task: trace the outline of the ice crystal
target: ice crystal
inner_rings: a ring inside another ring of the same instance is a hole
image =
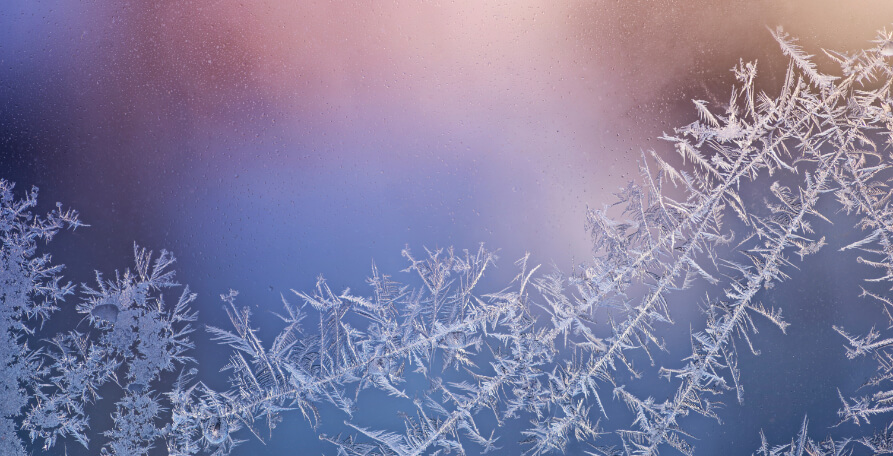
[[[36,245],[64,228],[81,226],[76,213],[59,207],[42,218],[31,214],[37,190],[16,200],[11,183],[0,181],[0,266],[3,375],[0,406],[0,454],[25,454],[29,445],[48,451],[70,440],[105,454],[138,455],[158,449],[174,455],[230,454],[244,438],[275,438],[284,413],[299,413],[339,455],[476,454],[499,450],[507,441],[521,442],[527,455],[563,453],[580,443],[597,455],[656,455],[665,450],[696,455],[696,434],[687,427],[690,414],[720,420],[720,402],[728,396],[745,405],[738,346],[758,354],[757,327],[768,321],[783,334],[789,326],[781,309],[761,302],[799,266],[828,246],[859,253],[858,262],[878,272],[863,283],[861,297],[876,302],[890,319],[888,327],[860,333],[831,322],[850,358],[871,357],[877,368],[860,393],[840,391],[840,421],[861,425],[881,420],[882,428],[817,443],[808,437],[806,419],[791,444],[771,447],[763,436],[759,455],[846,454],[857,445],[879,454],[893,450],[889,413],[893,412],[893,301],[885,292],[893,287],[893,227],[888,149],[893,142],[893,71],[889,59],[893,34],[881,30],[872,47],[854,54],[826,52],[840,67],[840,75],[824,74],[798,43],[780,28],[771,32],[789,62],[782,86],[773,96],[756,89],[757,63],[740,62],[733,70],[736,81],[727,105],[716,108],[694,99],[697,120],[663,137],[679,154],[674,158],[652,152],[641,157],[641,180],[621,188],[614,203],[587,213],[594,257],[574,272],[546,271],[525,257],[516,262],[516,278],[501,291],[480,289],[497,256],[482,246],[475,250],[402,251],[408,263],[402,282],[372,266],[368,293],[338,292],[321,276],[313,289],[283,295],[278,334],[256,327],[250,310],[233,290],[221,295],[230,326],[204,328],[229,354],[225,366],[198,366],[191,356],[194,294],[174,281],[173,255],[134,247],[135,265],[109,279],[97,272],[95,286],[82,285],[75,308],[87,323],[38,340],[33,333],[74,290]],[[690,354],[666,361],[664,335],[674,331],[674,309],[686,290],[704,290],[703,321],[689,322]],[[383,429],[356,414],[362,397],[373,389],[402,405],[403,428]],[[857,240],[841,246],[826,233],[831,206],[855,219]],[[637,386],[640,378],[652,373],[641,365],[654,365],[675,391],[661,399]],[[91,429],[90,417],[103,395],[107,390],[115,401],[111,429]],[[200,370],[222,367],[230,386],[220,391],[196,379]],[[615,401],[629,408],[631,421],[603,420]],[[518,435],[502,431],[506,422],[521,423]],[[180,296],[172,302],[161,294],[176,288]]]

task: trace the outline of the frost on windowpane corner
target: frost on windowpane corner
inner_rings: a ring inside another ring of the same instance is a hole
[[[893,276],[893,210],[890,206],[890,146],[893,142],[892,34],[882,30],[870,47],[853,54],[826,52],[840,67],[836,74],[824,74],[794,39],[780,29],[771,32],[790,62],[781,87],[773,95],[756,90],[757,64],[742,62],[733,69],[736,81],[727,107],[694,100],[697,120],[663,136],[679,156],[651,153],[641,158],[640,179],[618,191],[616,201],[588,213],[587,228],[592,237],[593,259],[572,272],[547,270],[524,257],[515,263],[516,277],[503,288],[483,289],[484,277],[498,259],[490,249],[403,251],[408,268],[398,275],[386,274],[373,265],[365,292],[336,291],[321,277],[313,289],[283,295],[279,327],[259,329],[234,290],[221,296],[230,327],[203,327],[191,305],[197,296],[174,280],[174,255],[134,246],[133,267],[96,276],[95,283],[77,287],[61,279],[62,270],[40,249],[62,230],[84,227],[75,211],[61,207],[35,217],[36,188],[20,197],[9,181],[0,181],[0,270],[3,374],[0,378],[0,455],[58,451],[65,445],[80,445],[100,454],[133,455],[157,452],[177,455],[238,453],[239,444],[250,439],[276,439],[283,414],[298,414],[340,455],[494,454],[519,442],[527,455],[562,454],[573,446],[599,455],[697,454],[698,433],[687,428],[693,414],[721,421],[724,409],[748,406],[738,356],[756,356],[761,347],[758,329],[783,333],[798,321],[786,321],[784,303],[767,304],[777,284],[796,279],[792,272],[828,249],[857,253],[855,262],[877,273],[863,278],[859,298],[873,301],[891,319],[864,333],[827,321],[839,338],[843,358],[873,358],[878,370],[859,391],[839,390],[839,421],[859,426],[856,435],[821,429],[811,440],[806,418],[789,445],[771,445],[766,437],[752,450],[764,455],[837,454],[893,451],[891,388],[893,302],[888,294]],[[403,427],[384,429],[362,413],[362,398],[375,390],[400,406]],[[229,356],[224,366],[199,365],[192,357],[192,332],[205,329]],[[75,326],[48,337],[35,336],[60,306],[75,306],[82,319]],[[690,298],[682,290],[705,289],[701,319],[680,322],[674,310]],[[690,351],[666,363],[666,336],[689,329]],[[829,234],[830,217],[848,216],[856,241],[842,243]],[[223,370],[230,388],[218,391],[197,379],[199,372]],[[91,428],[99,403],[113,404],[110,429]],[[665,378],[673,390],[670,394],[641,394],[647,378]],[[631,419],[606,419],[613,404],[624,404]]]

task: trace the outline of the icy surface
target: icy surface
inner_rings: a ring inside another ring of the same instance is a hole
[[[789,445],[753,447],[763,455],[842,454],[846,451],[883,453],[893,450],[891,372],[893,361],[889,289],[893,280],[893,210],[890,206],[889,146],[893,138],[891,34],[882,30],[871,47],[852,55],[828,52],[841,69],[825,75],[795,40],[779,29],[771,32],[791,62],[776,95],[756,90],[757,65],[743,61],[733,69],[737,82],[726,107],[693,100],[699,119],[664,136],[679,155],[652,153],[642,157],[640,179],[622,189],[613,202],[588,214],[594,257],[571,272],[518,260],[513,282],[493,287],[485,281],[497,258],[489,249],[403,251],[408,267],[400,277],[371,268],[367,291],[335,290],[321,277],[314,288],[282,296],[279,328],[260,328],[234,290],[221,296],[230,327],[200,327],[191,306],[196,296],[174,280],[174,255],[134,247],[134,267],[97,276],[94,284],[75,287],[60,280],[62,271],[41,249],[62,230],[82,226],[76,213],[61,206],[41,217],[33,215],[37,190],[18,197],[11,183],[0,180],[0,277],[3,373],[0,377],[0,454],[60,453],[77,444],[94,454],[237,454],[244,440],[276,440],[285,414],[300,416],[340,455],[477,454],[519,446],[529,455],[580,452],[615,455],[697,454],[699,416],[721,421],[727,409],[748,406],[741,358],[757,356],[764,332],[782,334],[798,322],[784,319],[785,303],[771,297],[782,283],[799,279],[797,272],[830,248],[867,274],[851,298],[876,302],[880,321],[875,328],[850,328],[838,321],[823,322],[839,340],[841,357],[872,362],[875,373],[860,390],[837,388],[840,428],[815,430],[811,440],[806,418]],[[207,331],[227,356],[221,365],[197,364],[192,354],[196,329]],[[44,326],[62,306],[74,306],[82,321],[49,335]],[[402,427],[363,411],[369,397],[383,398],[403,419]],[[230,387],[216,389],[200,379],[202,373],[221,370]],[[681,322],[675,308],[693,301],[701,306],[701,315]],[[668,352],[668,343],[682,332],[689,352]],[[831,233],[832,219],[849,223],[846,241]],[[644,379],[668,379],[669,389],[650,391]],[[100,404],[113,404],[110,419],[95,417]]]

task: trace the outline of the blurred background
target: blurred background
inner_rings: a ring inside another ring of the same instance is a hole
[[[860,49],[893,19],[893,1],[531,1],[487,2],[186,1],[174,0],[109,2],[4,0],[0,6],[0,177],[17,182],[19,191],[37,185],[45,208],[59,201],[78,210],[91,227],[62,235],[52,249],[70,281],[90,281],[94,269],[107,272],[131,266],[133,243],[176,253],[179,279],[197,292],[202,323],[228,327],[218,295],[233,287],[241,292],[239,302],[263,310],[280,310],[280,293],[311,288],[321,273],[337,291],[346,287],[363,292],[373,258],[380,269],[395,275],[406,266],[399,250],[453,246],[473,249],[482,241],[502,257],[490,283],[500,290],[516,272],[511,263],[529,250],[533,261],[567,270],[592,256],[584,225],[586,209],[614,202],[612,193],[637,175],[637,161],[646,149],[671,152],[657,137],[695,119],[691,98],[707,100],[716,108],[727,102],[738,58],[757,60],[761,87],[772,93],[779,87],[787,64],[766,28],[781,25],[810,52]],[[803,400],[785,395],[796,386],[765,387],[790,403],[751,417],[733,402],[726,408],[727,427],[696,445],[707,454],[717,448],[737,448],[749,455],[759,443],[758,430],[778,415],[776,442],[791,437],[807,411],[796,402],[835,392],[832,379],[820,395],[804,387]],[[317,441],[307,423],[290,419],[298,432],[284,431],[261,451],[250,443],[236,453],[325,454],[332,448]],[[227,352],[201,345],[201,365],[223,366]],[[840,339],[828,344],[841,352]]]

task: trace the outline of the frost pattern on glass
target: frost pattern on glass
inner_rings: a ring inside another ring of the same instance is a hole
[[[826,51],[841,67],[839,75],[823,74],[794,39],[780,29],[771,32],[790,62],[780,91],[773,96],[756,90],[757,64],[742,61],[733,69],[737,84],[723,110],[694,99],[698,120],[662,137],[674,146],[679,157],[663,157],[653,152],[641,158],[641,180],[620,190],[614,203],[587,213],[595,258],[571,273],[545,270],[525,257],[515,263],[516,278],[503,290],[481,290],[482,280],[497,258],[488,249],[405,251],[407,284],[372,267],[367,295],[335,290],[320,276],[314,289],[283,296],[279,334],[266,341],[234,291],[221,295],[231,326],[205,328],[229,353],[227,390],[216,390],[196,379],[200,367],[191,356],[195,295],[174,281],[173,255],[134,247],[135,267],[76,289],[60,281],[61,268],[37,253],[39,240],[49,241],[59,230],[83,226],[75,212],[59,207],[42,218],[31,215],[37,189],[16,200],[11,182],[0,181],[0,258],[3,377],[0,401],[0,454],[24,455],[29,447],[58,450],[60,441],[71,441],[112,456],[147,454],[155,447],[173,455],[228,454],[245,438],[272,439],[284,413],[300,413],[340,455],[474,454],[500,450],[502,442],[519,440],[529,455],[564,453],[571,442],[583,442],[597,455],[654,455],[671,450],[694,455],[696,437],[684,425],[691,414],[720,420],[719,400],[729,395],[744,404],[738,346],[758,354],[757,325],[766,320],[783,333],[789,325],[779,308],[767,307],[759,301],[811,255],[834,243],[825,237],[829,206],[855,217],[862,238],[836,249],[859,252],[858,261],[878,271],[867,279],[860,296],[876,301],[893,323],[893,300],[876,286],[893,284],[893,216],[887,149],[893,142],[891,33],[881,30],[873,46],[852,55]],[[872,357],[878,370],[855,397],[840,391],[840,421],[861,425],[876,420],[889,423],[893,405],[893,333],[878,328],[861,335],[835,324],[848,358]],[[691,354],[658,368],[676,391],[664,400],[638,394],[634,384],[643,374],[637,364],[656,362],[655,353],[667,350],[661,334],[674,330],[673,295],[706,285],[705,323],[691,322]],[[892,427],[842,439],[810,440],[805,420],[790,444],[771,446],[763,436],[758,455],[840,455],[858,445],[877,454],[893,452]],[[380,429],[355,417],[360,397],[373,389],[404,403],[403,429]],[[75,294],[81,323],[46,339],[34,336],[63,300]],[[98,391],[113,391],[112,428],[92,430],[89,417],[102,397]],[[633,412],[633,422],[606,421],[608,401],[620,401]],[[508,421],[524,426],[517,436],[499,430]],[[762,202],[741,190],[761,184]],[[428,388],[413,387],[411,378],[424,378]],[[597,314],[609,316],[606,323],[596,323]],[[176,300],[161,294],[176,290]]]

